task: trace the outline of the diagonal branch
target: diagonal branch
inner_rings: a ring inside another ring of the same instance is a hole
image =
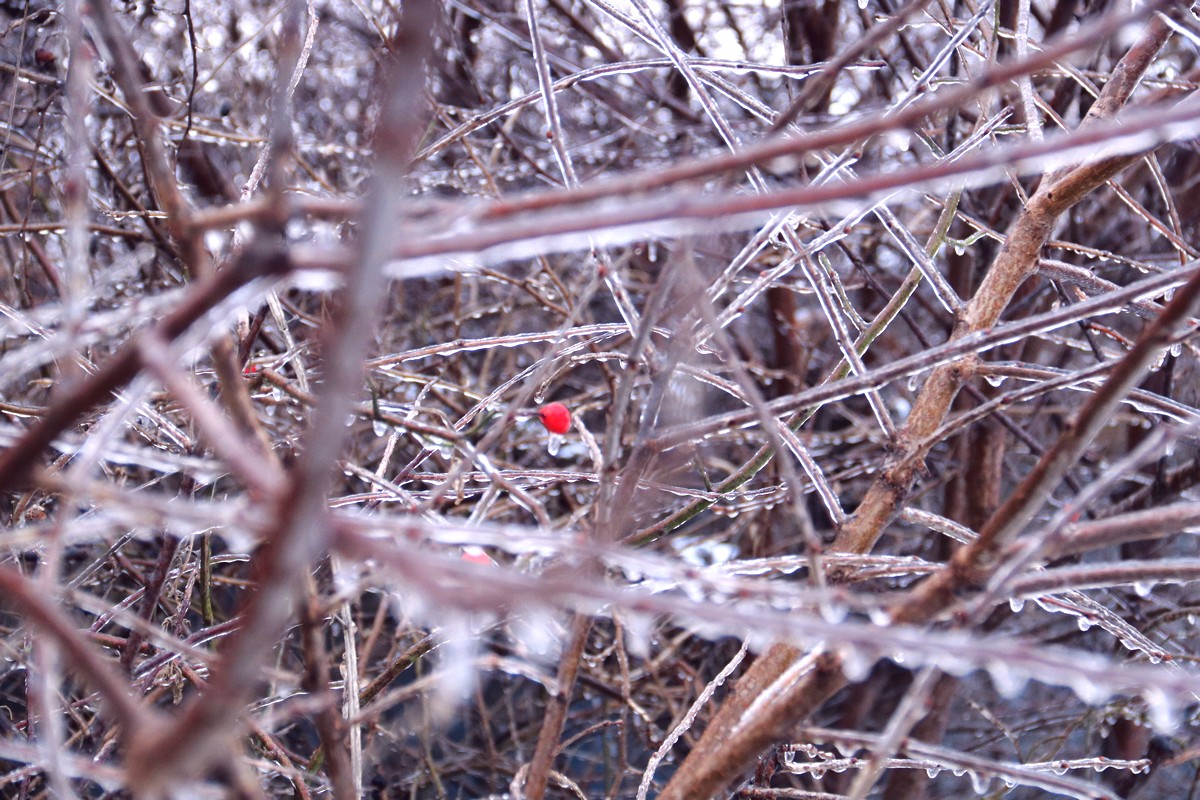
[[[1019,286],[1037,270],[1042,248],[1062,214],[1130,163],[1130,156],[1080,166],[1047,176],[1007,235],[1005,243],[956,327],[954,339],[995,326]],[[979,357],[972,355],[935,369],[922,387],[909,417],[895,442],[895,451],[853,515],[835,539],[833,550],[857,553],[869,552],[886,526],[894,518],[920,472],[926,452],[936,443],[933,439],[963,384],[972,376]],[[1113,115],[1127,102],[1140,77],[1169,36],[1171,27],[1157,16],[1148,25],[1142,38],[1128,51],[1115,70],[1116,79],[1108,84],[1084,122],[1085,126]]]
[[[662,800],[682,800],[712,796],[744,771],[767,746],[778,740],[846,683],[838,654],[826,652],[809,661],[797,647],[782,643],[772,646],[749,670],[730,698],[723,704],[696,746],[663,791]],[[1061,214],[1130,163],[1125,158],[1073,168],[1065,173],[1048,176],[1009,232],[1004,245],[955,330],[956,339],[995,325],[1019,285],[1037,269],[1040,253]],[[900,509],[918,475],[922,461],[959,390],[972,373],[977,356],[970,355],[935,369],[925,382],[905,424],[895,439],[895,452],[833,544],[835,551],[866,554]],[[1141,39],[1126,54],[1116,72],[1122,77],[1106,85],[1100,110],[1086,122],[1114,114],[1126,104],[1142,73],[1169,36],[1170,27],[1157,16],[1149,23]],[[794,676],[796,665],[808,662],[807,669]]]
[[[182,778],[199,775],[223,758],[262,669],[293,616],[293,609],[302,599],[308,575],[315,561],[326,553],[329,534],[326,499],[348,431],[344,424],[362,384],[362,372],[373,329],[382,307],[383,266],[391,245],[396,218],[402,213],[405,179],[424,115],[424,71],[432,46],[433,2],[406,2],[402,23],[383,66],[381,107],[376,139],[376,166],[368,201],[364,205],[362,249],[357,266],[347,276],[345,288],[320,350],[324,356],[324,382],[289,487],[276,498],[275,510],[254,564],[255,589],[242,614],[242,626],[223,651],[221,662],[206,691],[196,697],[172,724],[140,734],[128,753],[130,780],[139,791],[154,796]]]
[[[10,448],[0,453],[0,491],[29,487],[35,480],[34,467],[44,450],[88,412],[108,401],[113,393],[133,379],[141,368],[140,344],[135,341],[126,344],[116,355],[67,394],[48,407],[37,423]],[[193,286],[177,308],[152,327],[151,338],[161,342],[170,342],[179,337],[230,295],[258,278],[285,274],[291,266],[288,256],[274,245],[260,243],[251,245],[237,255],[230,264]]]

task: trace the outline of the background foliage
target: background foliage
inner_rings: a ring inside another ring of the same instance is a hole
[[[811,1],[627,0],[55,4],[3,2],[0,41],[0,481],[5,551],[0,566],[0,783],[6,796],[747,798],[1180,797],[1194,795],[1197,577],[1196,333],[1198,187],[1196,57],[1200,20],[1188,4],[1017,0]],[[571,408],[574,425],[555,452],[534,411],[551,400]]]

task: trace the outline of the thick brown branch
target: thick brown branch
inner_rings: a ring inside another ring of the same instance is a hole
[[[752,699],[736,694],[703,734],[702,739],[664,791],[663,798],[676,799],[710,797],[751,764],[765,746],[783,736],[845,681],[840,670],[840,658],[834,654],[823,654],[821,668],[782,692],[764,697],[753,719],[742,719]],[[837,535],[832,549],[842,552],[867,553],[894,517],[919,474],[923,455],[933,443],[928,437],[940,427],[960,388],[971,373],[971,356],[935,369],[926,381],[895,444],[896,449],[856,511]],[[1009,232],[1004,245],[954,331],[957,338],[995,325],[1021,283],[1036,270],[1041,250],[1060,214],[1115,173],[1087,165],[1078,167],[1053,181],[1045,181]],[[1147,51],[1157,52],[1170,32],[1160,20],[1153,21],[1138,44],[1123,59],[1126,77],[1105,89],[1104,95],[1114,94],[1120,102],[1106,103],[1109,116],[1122,107],[1132,88],[1129,76],[1148,65]],[[743,680],[759,686],[777,682],[798,662],[799,652],[787,644],[777,644],[751,666]]]

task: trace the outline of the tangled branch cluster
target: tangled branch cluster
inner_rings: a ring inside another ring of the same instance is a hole
[[[1197,14],[1188,4],[1002,0],[738,3],[592,0],[230,4],[58,4],[0,2],[0,212],[0,499],[5,549],[0,564],[0,787],[6,796],[108,797],[921,798],[976,796],[1179,797],[1194,793],[1198,494],[1196,365],[1200,299]],[[571,428],[551,448],[536,411],[549,401],[571,409]]]

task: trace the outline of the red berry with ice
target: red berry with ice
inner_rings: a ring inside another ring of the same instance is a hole
[[[551,434],[563,435],[571,428],[571,413],[563,403],[554,402],[542,406],[538,411],[538,416],[542,424]]]

